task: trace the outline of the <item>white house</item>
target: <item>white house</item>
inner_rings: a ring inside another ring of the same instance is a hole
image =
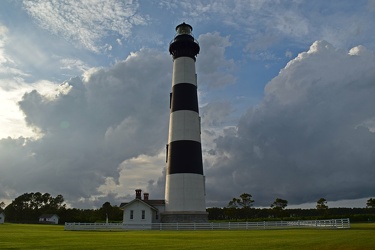
[[[59,218],[59,216],[55,214],[42,214],[39,218],[39,223],[54,224],[58,224]]]
[[[5,220],[5,215],[2,211],[0,214],[0,224],[3,224]]]
[[[161,219],[160,213],[164,212],[165,204],[165,200],[149,200],[149,193],[144,193],[144,199],[141,198],[141,194],[142,190],[138,189],[136,191],[136,198],[128,203],[122,203],[120,206],[121,209],[124,210],[123,215],[123,224],[143,224],[160,223]]]

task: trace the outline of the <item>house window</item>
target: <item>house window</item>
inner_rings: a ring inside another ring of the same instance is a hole
[[[132,220],[134,216],[134,211],[132,210],[130,210],[130,219]]]
[[[159,216],[157,211],[156,210],[155,219],[158,220]]]
[[[142,219],[145,219],[145,210],[142,210]]]

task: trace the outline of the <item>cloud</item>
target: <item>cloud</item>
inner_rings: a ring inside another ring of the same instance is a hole
[[[70,77],[81,73],[89,68],[88,64],[93,63],[93,58],[84,53],[80,50],[76,48],[72,48],[71,44],[66,43],[66,41],[55,36],[47,35],[40,30],[36,29],[34,25],[29,23],[23,24],[16,22],[6,27],[0,23],[0,85],[9,85],[7,81],[14,81],[32,83],[42,79],[50,81],[61,81],[67,79],[67,75]],[[82,60],[78,58],[86,58],[86,62]]]
[[[1,23],[0,24],[0,77],[3,78],[9,78],[12,76],[22,77],[27,75],[26,73],[17,68],[17,64],[10,54],[7,52],[6,47],[9,42],[11,38],[9,34],[9,30],[6,26]]]
[[[120,167],[137,158],[158,155],[165,145],[168,131],[168,102],[172,65],[170,57],[163,53],[146,49],[134,53],[125,60],[108,69],[95,69],[84,80],[73,78],[63,83],[54,91],[54,95],[42,94],[35,90],[25,94],[19,105],[25,115],[25,119],[29,127],[37,128],[42,135],[39,139],[29,139],[21,137],[17,139],[0,139],[1,174],[0,179],[1,186],[0,197],[11,198],[6,196],[12,191],[18,193],[42,190],[56,194],[61,193],[74,206],[82,206],[101,205],[108,191],[105,182],[118,179]],[[153,165],[154,169],[150,173],[161,172],[165,165],[160,166]]]
[[[292,205],[315,201],[320,197],[324,197],[328,200],[356,199],[373,196],[375,188],[373,167],[375,163],[375,134],[372,129],[374,118],[375,96],[375,53],[361,46],[351,49],[349,53],[337,49],[325,41],[317,41],[310,47],[309,51],[301,53],[286,66],[265,88],[265,96],[259,105],[251,108],[244,114],[235,128],[227,129],[224,134],[216,139],[216,146],[210,150],[212,162],[208,161],[206,167],[208,201],[212,204],[226,204],[230,199],[244,192],[252,193],[257,206],[269,206],[276,197],[286,198]]]
[[[7,37],[8,30],[6,26],[5,26],[0,23],[0,65],[8,61],[8,60],[4,54],[4,44]]]
[[[368,0],[367,5],[367,9],[368,9],[373,12],[375,12],[375,1],[373,0]]]
[[[223,0],[207,1],[161,1],[161,6],[169,11],[179,11],[184,19],[189,19],[190,24],[195,26],[202,22],[208,23],[212,26],[210,30],[216,30],[219,24],[221,30],[224,28],[233,30],[231,39],[236,41],[236,45],[241,44],[245,52],[256,58],[263,57],[257,53],[275,54],[274,47],[284,43],[293,43],[301,49],[319,39],[327,40],[335,46],[346,49],[365,40],[368,45],[373,46],[374,36],[372,29],[374,3],[370,1],[355,5],[349,0],[343,0],[338,4],[334,2],[327,3],[323,6],[309,1],[281,1],[263,0],[251,1],[243,0],[227,1]],[[273,59],[266,56],[265,60]]]
[[[33,138],[27,138],[31,132],[18,131],[13,138],[0,140],[4,153],[0,170],[5,173],[0,179],[2,186],[0,197],[10,200],[9,194],[26,192],[32,190],[46,190],[50,193],[61,193],[74,206],[86,206],[97,205],[110,196],[122,203],[121,197],[127,197],[129,189],[132,197],[134,187],[141,183],[138,187],[152,192],[153,197],[163,198],[164,184],[162,172],[165,167],[165,160],[160,164],[161,155],[165,154],[165,146],[168,134],[168,100],[171,84],[172,61],[169,55],[150,49],[142,49],[130,54],[127,59],[108,68],[91,68],[81,60],[70,57],[54,57],[58,60],[56,66],[63,70],[84,71],[81,78],[75,76],[59,85],[50,81],[42,81],[26,84],[24,79],[19,79],[19,83],[2,79],[14,92],[2,86],[4,96],[8,98],[7,103],[12,106],[12,110],[20,108],[17,124],[21,124],[29,131],[33,131]],[[234,61],[225,59],[225,49],[230,46],[229,37],[223,37],[217,33],[200,36],[202,52],[199,56],[203,69],[198,72],[200,84],[210,89],[234,83],[233,73]],[[145,159],[154,167],[143,180],[136,182],[129,177],[142,172],[145,168]],[[204,116],[212,116],[210,124],[217,127],[225,121],[218,121],[221,116],[211,110]],[[228,114],[230,109],[227,102],[222,102],[223,114]],[[128,165],[139,166],[134,173],[129,173]],[[215,71],[222,72],[216,77]],[[23,184],[16,185],[21,179]],[[22,155],[14,160],[17,154]],[[4,114],[8,119],[10,115]],[[8,130],[5,135],[10,135]],[[15,106],[18,101],[19,107]]]
[[[293,53],[289,50],[288,49],[285,53],[285,57],[290,58],[294,57],[293,56]]]
[[[2,128],[0,132],[0,138],[24,136],[35,136],[34,132],[25,126],[24,115],[19,110],[17,103],[25,92],[31,91],[33,89],[37,89],[43,93],[49,93],[54,86],[52,82],[44,80],[45,81],[38,81],[32,84],[28,83],[24,79],[30,77],[30,74],[20,67],[21,64],[28,60],[29,57],[25,55],[33,54],[33,59],[31,64],[35,65],[42,58],[37,56],[38,54],[37,49],[28,47],[33,52],[27,53],[20,53],[26,49],[21,46],[17,46],[21,43],[14,43],[15,40],[13,35],[8,28],[0,23],[0,101],[0,105],[2,108],[0,112],[0,123],[2,124]],[[25,39],[20,39],[22,45],[26,45]],[[22,60],[17,59],[17,55],[22,54]],[[10,45],[14,47],[14,49],[9,49]],[[15,51],[18,53],[11,53]]]
[[[22,2],[28,14],[34,18],[41,27],[72,42],[76,42],[87,49],[96,52],[101,52],[109,48],[101,44],[101,40],[105,37],[114,33],[119,35],[124,39],[129,38],[132,33],[133,26],[146,24],[147,16],[141,16],[137,11],[139,7],[138,1],[93,1],[89,0],[73,1],[66,1],[42,0],[34,1],[26,0]]]
[[[201,52],[197,57],[197,73],[199,77],[199,84],[207,87],[212,88],[222,87],[226,85],[233,84],[237,78],[234,76],[235,64],[234,59],[225,59],[225,53],[226,49],[231,46],[231,42],[229,41],[229,37],[224,37],[217,33],[207,33],[199,36],[198,40],[201,48]]]
[[[75,69],[82,72],[87,72],[85,71],[89,70],[89,66],[85,64],[82,60],[74,58],[66,58],[60,60],[60,65],[61,63],[60,69],[64,69],[73,70]]]
[[[165,175],[165,147],[160,153],[152,156],[142,155],[123,161],[118,168],[119,174],[118,178],[108,177],[106,178],[105,183],[98,187],[98,190],[104,198],[112,193],[117,199],[122,199],[122,201],[133,199],[134,190],[140,188],[147,192],[149,192],[153,199],[164,199]]]
[[[17,103],[22,97],[24,93],[37,89],[41,93],[47,96],[51,96],[52,93],[55,93],[55,89],[56,87],[54,83],[47,81],[40,81],[33,84],[29,84],[18,78],[12,79],[7,79],[0,81],[0,105],[2,108],[0,115],[0,123],[2,128],[0,132],[0,139],[10,137],[14,138],[21,137],[31,137],[38,138],[38,131],[26,126],[25,119],[25,115],[21,112]]]

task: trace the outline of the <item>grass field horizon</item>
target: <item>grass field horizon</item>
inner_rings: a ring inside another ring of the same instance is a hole
[[[0,225],[0,249],[110,249],[114,248],[119,249],[153,249],[157,248],[180,249],[341,249],[375,249],[375,223],[353,223],[351,229],[287,229],[265,230],[224,230],[202,231],[121,231],[112,232],[94,231],[64,231],[64,226],[58,225],[18,224],[5,223]]]

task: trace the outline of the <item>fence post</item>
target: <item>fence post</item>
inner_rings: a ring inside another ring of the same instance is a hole
[[[345,219],[347,220],[347,223],[348,227],[346,228],[348,228],[352,227],[350,226],[350,222],[349,218]]]

